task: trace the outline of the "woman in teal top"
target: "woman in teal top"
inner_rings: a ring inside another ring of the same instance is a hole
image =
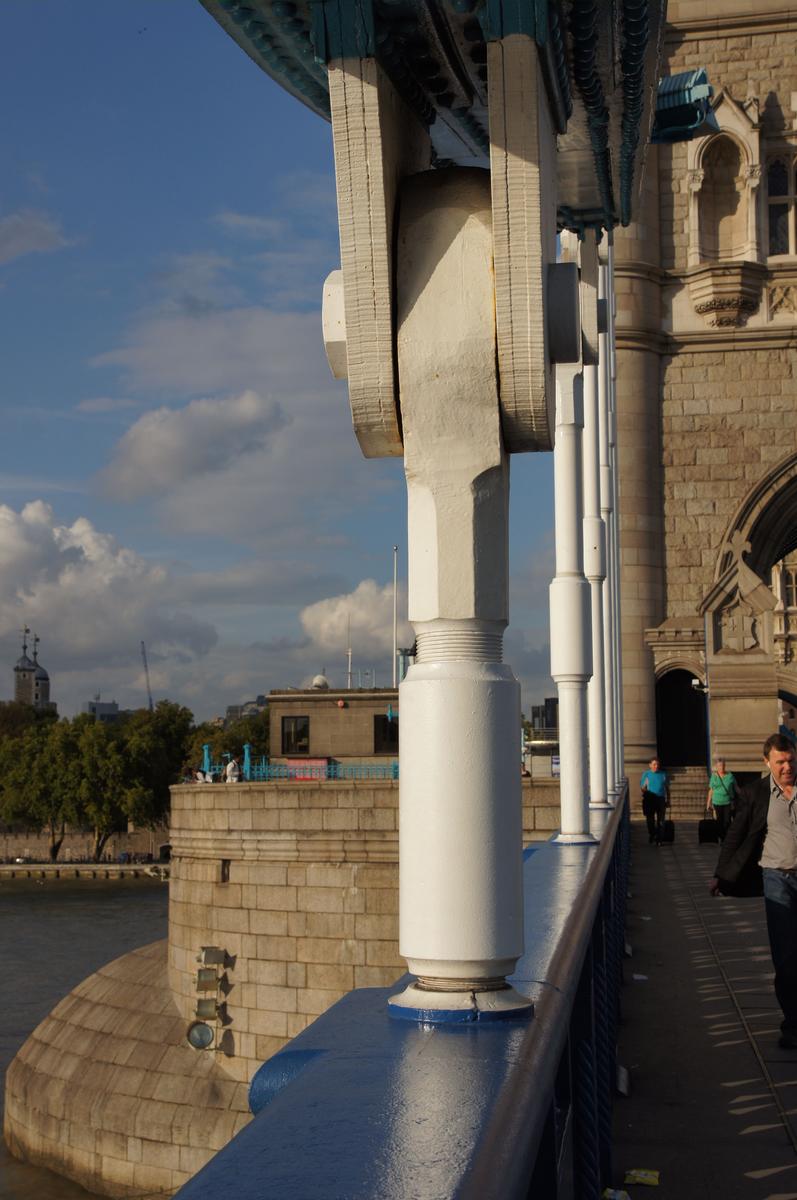
[[[737,794],[737,787],[734,775],[725,769],[725,759],[717,758],[714,763],[714,770],[710,778],[707,799],[707,813],[711,814],[713,807],[713,813],[718,825],[718,833],[720,842],[724,841],[731,818],[732,812],[731,806]]]

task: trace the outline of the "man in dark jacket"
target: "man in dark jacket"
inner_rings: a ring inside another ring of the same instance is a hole
[[[775,973],[775,992],[784,1016],[779,1043],[782,1048],[797,1049],[797,787],[797,760],[793,743],[784,734],[774,734],[765,741],[763,752],[768,774],[742,790],[735,817],[727,833],[710,886],[711,894],[751,895],[764,893],[768,932]]]

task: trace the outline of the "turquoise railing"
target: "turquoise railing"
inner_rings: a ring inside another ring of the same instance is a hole
[[[242,780],[249,782],[263,782],[292,780],[305,781],[395,780],[399,778],[399,760],[392,760],[386,763],[362,763],[344,764],[333,761],[323,764],[290,764],[269,762],[265,756],[253,760],[248,744],[244,749],[241,771]],[[224,753],[219,761],[211,761],[210,744],[203,747],[203,772],[219,780],[223,779],[226,766],[231,756]]]

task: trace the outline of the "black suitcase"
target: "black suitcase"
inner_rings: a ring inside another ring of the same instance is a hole
[[[673,820],[666,820],[660,825],[659,836],[659,844],[674,843],[675,837],[675,828]]]
[[[718,822],[712,818],[707,818],[699,821],[698,828],[698,836],[700,844],[714,843],[715,844],[719,842],[719,829]]]

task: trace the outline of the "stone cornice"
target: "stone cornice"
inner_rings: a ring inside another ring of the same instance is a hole
[[[616,344],[617,350],[649,351],[660,354],[666,354],[671,353],[668,336],[662,332],[633,328],[618,328],[616,330]]]
[[[768,10],[769,11],[731,15],[696,17],[668,24],[665,29],[664,47],[666,52],[676,45],[709,37],[726,38],[756,34],[768,34],[779,31],[797,31],[797,10],[793,9],[787,12]]]
[[[785,348],[797,348],[797,325],[764,329],[723,329],[676,333],[669,334],[665,340],[667,348],[663,352],[669,354],[681,352],[720,352],[730,350],[771,350]]]
[[[681,352],[714,352],[732,350],[767,350],[797,348],[797,324],[766,329],[686,331],[681,333],[659,333],[635,328],[617,329],[617,350],[648,351],[664,355],[670,355]]]
[[[662,284],[670,277],[668,272],[652,264],[637,260],[615,261],[614,268],[615,278],[624,278],[631,277],[637,279],[642,278],[657,284]]]

